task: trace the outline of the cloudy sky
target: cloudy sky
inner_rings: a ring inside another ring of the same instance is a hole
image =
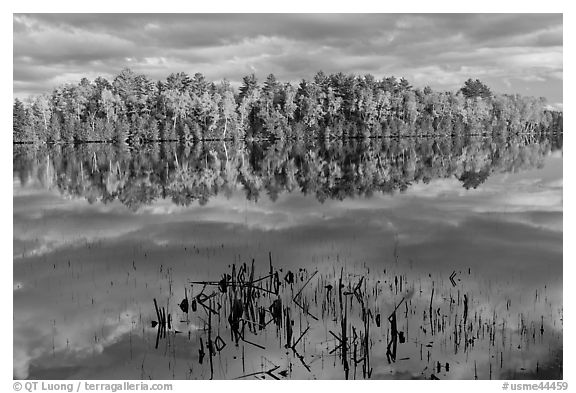
[[[211,79],[226,78],[236,83],[246,74],[255,72],[261,81],[271,72],[281,80],[292,81],[311,77],[319,70],[329,73],[342,71],[360,74],[370,73],[379,78],[392,75],[406,78],[417,87],[428,85],[436,89],[457,90],[468,77],[483,79],[496,92],[543,96],[552,104],[562,106],[563,54],[563,22],[561,14],[428,14],[424,15],[408,14],[178,14],[13,14],[14,94],[19,98],[49,90],[62,83],[79,81],[84,75],[92,79],[98,76],[112,77],[125,67],[144,73],[154,79],[163,79],[172,72],[202,73]]]

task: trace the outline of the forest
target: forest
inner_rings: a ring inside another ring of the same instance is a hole
[[[134,145],[156,141],[239,140],[290,140],[360,138],[372,137],[501,135],[529,133],[562,133],[562,112],[550,110],[544,99],[517,95],[495,94],[481,80],[468,79],[457,92],[435,92],[430,87],[414,88],[405,78],[386,77],[380,80],[371,75],[359,76],[340,73],[328,75],[320,71],[310,80],[302,80],[299,84],[281,83],[272,73],[260,84],[254,74],[245,76],[239,88],[235,89],[229,81],[211,82],[201,74],[172,73],[164,80],[155,82],[146,76],[126,68],[110,81],[100,76],[91,82],[85,77],[77,84],[66,84],[55,88],[52,92],[31,97],[25,100],[15,99],[13,106],[13,142],[18,143],[45,143],[110,142]]]
[[[378,192],[389,193],[403,192],[415,183],[426,183],[439,178],[457,178],[465,189],[477,188],[495,173],[520,171],[543,166],[545,157],[551,152],[562,148],[562,134],[546,135],[531,135],[525,134],[506,138],[472,137],[353,139],[345,141],[267,141],[263,143],[247,143],[243,141],[205,142],[187,144],[173,143],[151,143],[134,150],[127,145],[105,144],[85,144],[81,145],[57,144],[32,146],[16,145],[13,152],[14,173],[22,185],[37,183],[48,189],[57,189],[63,195],[85,199],[91,203],[110,203],[117,200],[133,210],[162,199],[170,200],[177,205],[204,204],[220,193],[228,197],[234,192],[243,192],[248,200],[257,201],[266,196],[274,202],[282,193],[296,191],[313,196],[321,202],[332,199],[340,200],[372,195]]]

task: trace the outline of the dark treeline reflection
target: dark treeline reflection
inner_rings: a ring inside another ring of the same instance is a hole
[[[221,193],[228,197],[234,192],[243,191],[247,199],[255,201],[266,195],[273,201],[282,193],[297,191],[314,196],[320,201],[370,195],[376,192],[392,193],[408,189],[411,184],[421,182],[427,183],[434,179],[456,177],[466,189],[479,187],[492,173],[511,172],[543,166],[545,156],[552,151],[562,148],[562,134],[556,135],[524,135],[498,139],[473,137],[465,138],[416,138],[278,143],[210,142],[191,144],[163,143],[142,145],[136,149],[128,146],[105,144],[14,146],[13,156],[14,172],[23,185],[35,180],[47,189],[57,188],[62,194],[85,198],[90,202],[108,203],[117,200],[134,210],[160,199],[171,199],[176,205],[206,204],[210,198]]]

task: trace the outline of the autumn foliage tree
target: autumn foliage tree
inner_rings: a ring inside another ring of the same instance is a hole
[[[200,72],[190,76],[184,72],[172,73],[164,80],[153,82],[147,76],[125,68],[111,80],[99,76],[93,82],[84,77],[78,84],[67,84],[57,87],[49,94],[42,94],[24,101],[15,99],[13,109],[13,138],[15,142],[83,142],[96,141],[137,144],[151,141],[217,139],[326,139],[358,137],[465,135],[557,132],[562,129],[562,113],[550,110],[543,99],[516,95],[493,94],[488,86],[479,80],[468,79],[458,92],[434,91],[428,86],[423,89],[414,87],[405,79],[391,76],[378,79],[369,74],[361,76],[339,73],[329,75],[320,71],[310,80],[304,79],[297,83],[283,83],[270,73],[260,86],[255,74],[244,76],[238,91],[226,80],[217,84],[208,80]]]

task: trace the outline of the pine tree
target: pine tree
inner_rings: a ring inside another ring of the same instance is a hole
[[[26,141],[25,129],[27,125],[27,120],[26,111],[23,103],[19,99],[15,99],[13,106],[13,140],[16,142],[22,142]]]
[[[466,98],[474,98],[479,97],[484,98],[488,98],[492,96],[492,93],[488,87],[478,79],[474,80],[470,78],[465,82],[464,86],[460,90]]]

